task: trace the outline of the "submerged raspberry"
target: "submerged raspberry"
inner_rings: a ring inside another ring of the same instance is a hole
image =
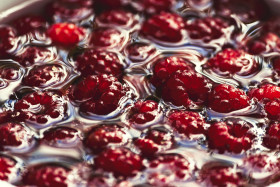
[[[269,102],[265,104],[264,108],[266,113],[267,113],[267,116],[269,119],[278,120],[280,119],[280,112],[279,114],[280,108],[280,100],[278,97],[277,99],[270,101]]]
[[[259,101],[264,100],[262,99],[267,99],[272,100],[278,98],[280,98],[280,87],[279,87],[275,85],[270,84],[266,84],[264,85],[263,85],[258,88],[254,88],[249,91],[248,96],[251,98],[255,98]]]
[[[0,39],[1,37],[0,44],[0,57],[1,59],[10,57],[13,52],[13,49],[18,46],[17,45],[16,32],[14,28],[7,26],[0,26]]]
[[[185,111],[173,111],[168,117],[168,121],[170,125],[171,126],[177,131],[182,134],[187,135],[185,136],[190,137],[191,135],[202,134],[205,132],[205,127],[206,123],[205,121],[199,114],[195,112]]]
[[[120,9],[118,10],[112,10],[103,12],[102,14],[97,17],[97,22],[99,22],[101,24],[112,25],[124,27],[131,27],[134,23],[136,21],[133,14],[127,11],[125,11]]]
[[[274,124],[270,124],[266,129],[266,134],[263,138],[263,145],[266,147],[270,149],[279,149],[280,147],[280,124],[278,123],[272,123]]]
[[[183,39],[183,35],[182,32],[184,27],[184,23],[183,19],[179,16],[173,13],[161,12],[160,14],[156,15],[155,15],[150,18],[145,22],[144,23],[141,29],[141,33],[146,36],[149,37],[165,42],[178,42]]]
[[[93,75],[106,74],[110,74],[115,76],[119,76],[123,73],[124,65],[120,60],[116,53],[91,49],[84,52],[84,53],[77,57],[76,62],[77,69],[81,72],[83,76]]]
[[[231,121],[229,120],[225,122],[218,122],[210,126],[207,132],[208,145],[210,149],[215,149],[219,151],[219,153],[223,153],[226,151],[238,154],[251,148],[254,141],[255,135],[251,132],[252,125],[244,121],[240,120],[235,120]]]
[[[156,52],[156,50],[152,45],[145,43],[136,42],[131,44],[126,47],[126,52],[129,59],[134,62],[142,62],[146,60],[150,57],[154,55]]]
[[[116,148],[112,149],[113,148],[105,150],[101,153],[94,159],[96,167],[105,170],[103,171],[111,172],[117,177],[121,176],[124,177],[134,176],[135,175],[144,168],[142,158],[138,155],[125,148]]]
[[[11,182],[16,178],[18,171],[19,170],[16,165],[17,165],[17,162],[13,159],[9,157],[7,157],[3,155],[1,155],[0,158],[0,180],[4,181]]]
[[[170,11],[175,2],[175,0],[144,0],[141,2],[143,5],[144,11],[145,11],[151,14],[163,12],[161,11]]]
[[[218,74],[225,75],[230,75],[234,74],[243,75],[248,75],[253,73],[256,72],[259,66],[253,55],[248,54],[242,50],[236,50],[228,48],[218,53],[215,56],[208,60],[207,64],[206,65]]]
[[[249,106],[249,98],[245,93],[243,90],[236,88],[233,86],[225,84],[220,84],[214,88],[209,96],[208,101],[209,107],[213,110],[217,112],[223,113],[227,113],[245,108]]]
[[[27,16],[20,17],[20,18],[13,21],[13,25],[16,29],[18,34],[22,35],[30,32],[39,31],[45,30],[47,26],[47,22],[43,17],[35,15],[25,15]]]

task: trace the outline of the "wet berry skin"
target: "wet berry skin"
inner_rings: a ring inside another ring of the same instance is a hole
[[[168,11],[166,12],[170,11],[175,2],[175,0],[144,0],[142,1],[143,5],[145,11],[151,14],[159,13],[163,11]]]
[[[141,32],[144,36],[153,38],[154,39],[165,42],[169,42],[173,43],[178,42],[183,39],[182,31],[184,28],[184,23],[183,19],[179,16],[172,13],[162,12],[159,14],[155,15],[150,18],[142,25]]]
[[[156,50],[152,45],[145,43],[136,42],[131,44],[126,47],[126,52],[129,59],[134,62],[142,62],[146,60],[150,57],[154,55],[156,52]]]
[[[214,149],[218,150],[219,153],[223,153],[226,151],[231,152],[237,154],[241,153],[242,151],[246,151],[250,149],[252,146],[255,136],[250,130],[252,128],[251,124],[241,120],[233,120],[235,121],[218,122],[210,126],[207,132],[208,142],[208,146],[210,149]]]
[[[0,57],[1,59],[6,58],[11,56],[10,51],[12,49],[17,45],[16,36],[17,35],[16,31],[13,27],[7,26],[1,26],[0,29],[0,39],[1,37],[0,46]]]
[[[102,24],[108,25],[112,25],[124,27],[131,27],[135,21],[134,16],[133,14],[127,11],[125,11],[120,9],[118,10],[114,10],[106,11],[99,15],[97,19],[98,22]]]
[[[134,176],[135,175],[144,168],[142,158],[138,155],[125,148],[112,148],[106,150],[102,152],[94,159],[95,163],[95,167],[98,168],[105,170],[103,171],[111,172],[117,177],[121,176],[124,177]]]
[[[269,125],[266,129],[266,133],[264,137],[263,138],[263,145],[268,148],[273,150],[278,149],[280,148],[280,124],[278,123],[273,123]]]
[[[264,105],[264,109],[267,115],[267,116],[269,119],[278,120],[280,119],[280,112],[279,114],[280,106],[280,99],[276,98],[278,99],[272,100],[268,102]]]
[[[259,87],[260,88],[255,88],[251,89],[248,93],[248,96],[251,98],[255,98],[259,101],[263,100],[264,99],[272,100],[280,97],[280,87],[277,86],[272,84],[266,84]]]
[[[70,23],[55,23],[57,24],[53,24],[48,30],[47,33],[50,38],[51,38],[52,42],[58,45],[64,46],[67,47],[72,47],[79,43],[84,37],[85,35],[85,31],[83,28],[79,27],[74,24]]]
[[[211,109],[217,112],[223,113],[227,113],[245,108],[249,106],[249,98],[245,93],[243,90],[236,88],[233,86],[225,84],[220,84],[214,88],[208,98],[208,104]]]
[[[9,157],[2,155],[0,155],[0,180],[9,182],[12,181],[16,178],[18,170],[17,165],[16,167],[17,162],[13,159]]]
[[[131,109],[130,111],[129,120],[132,123],[140,124],[144,124],[153,121],[159,114],[158,103],[154,101],[150,100],[145,100],[147,101],[137,101]]]
[[[116,53],[98,50],[93,49],[89,49],[91,50],[86,51],[82,54],[78,56],[76,60],[76,64],[78,71],[80,71],[83,76],[94,75],[106,74],[110,75],[119,76],[123,73],[124,65],[120,60]]]
[[[205,133],[205,127],[206,123],[205,121],[198,113],[189,111],[173,111],[168,117],[168,121],[170,125],[171,126],[177,131],[181,134],[183,134],[189,138],[191,137],[191,135],[201,134]]]
[[[16,29],[18,34],[21,35],[26,34],[30,32],[38,31],[42,31],[46,29],[47,25],[47,22],[43,17],[35,15],[25,15],[27,16],[20,17],[20,18],[13,21],[13,24]]]

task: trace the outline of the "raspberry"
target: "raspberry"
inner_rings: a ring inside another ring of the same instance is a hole
[[[49,163],[51,164],[44,164],[36,165],[32,167],[29,167],[23,177],[23,183],[27,185],[33,185],[43,187],[66,187],[71,184],[67,184],[67,180],[70,170],[71,169],[66,168],[66,167],[55,164]]]
[[[278,99],[274,99],[276,100],[269,101],[269,102],[265,104],[264,108],[266,113],[267,113],[267,116],[269,119],[278,120],[280,119],[280,112],[279,114],[280,106],[280,100]]]
[[[88,134],[84,142],[85,146],[95,153],[98,153],[102,151],[106,148],[113,146],[120,146],[125,144],[128,142],[129,138],[128,134],[124,131],[124,129],[117,125],[102,125],[92,129]]]
[[[126,49],[126,57],[127,55],[129,59],[134,62],[142,62],[146,60],[150,57],[151,57],[156,53],[156,49],[153,46],[146,43],[142,43],[138,42],[137,43],[133,43],[127,46]]]
[[[225,151],[232,152],[238,154],[242,152],[242,151],[246,151],[250,149],[252,146],[255,136],[251,131],[250,128],[251,130],[252,125],[244,121],[240,120],[228,120],[225,122],[218,122],[210,126],[207,132],[208,141],[208,145],[210,149],[215,149],[219,151],[219,153],[224,153]]]
[[[140,150],[142,154],[149,157],[161,152],[165,151],[169,149],[173,146],[175,141],[173,136],[169,132],[162,130],[154,129],[152,129],[148,131],[143,138],[138,138],[134,143]]]
[[[251,98],[255,98],[259,101],[264,100],[262,99],[267,99],[272,100],[280,97],[280,87],[279,87],[275,85],[270,84],[266,84],[259,87],[260,88],[255,88],[251,89],[248,93],[248,96]]]
[[[183,35],[182,32],[184,28],[184,23],[183,19],[179,16],[172,13],[162,12],[159,14],[155,15],[150,18],[145,22],[144,23],[141,29],[141,33],[145,36],[154,38],[154,39],[166,42],[178,42],[183,39]]]
[[[122,10],[109,10],[111,11],[106,11],[102,13],[102,14],[98,16],[96,21],[102,25],[102,24],[109,25],[113,25],[117,26],[128,27],[128,28],[132,26],[135,22],[136,21],[134,16],[132,13]]]
[[[9,58],[13,52],[14,50],[17,46],[18,42],[17,43],[16,33],[15,29],[11,27],[4,26],[0,26],[0,39],[1,37],[0,44],[0,55],[1,59],[5,58]]]
[[[19,120],[30,122],[40,126],[41,125],[45,125],[49,124],[63,120],[66,116],[67,108],[67,103],[62,96],[56,93],[52,92],[34,92],[25,96],[16,102],[14,108],[15,108],[15,112],[20,114],[18,116]]]
[[[30,32],[39,31],[45,30],[47,26],[47,22],[43,17],[34,15],[25,15],[27,16],[20,17],[20,18],[13,21],[13,25],[16,29],[18,34],[22,35],[26,34]]]
[[[127,177],[136,175],[139,171],[143,169],[143,161],[141,157],[127,149],[123,148],[112,148],[106,150],[101,153],[94,159],[96,167],[108,172],[112,172],[116,177],[122,176],[123,177]]]
[[[21,76],[21,74],[20,69],[15,69],[14,67],[10,67],[6,66],[8,67],[0,67],[0,78],[5,79],[10,81],[14,81],[19,79]]]
[[[210,91],[210,89],[212,85],[208,79],[202,75],[195,72],[196,71],[182,70],[178,70],[170,76],[170,77],[163,86],[162,91],[162,97],[166,102],[170,102],[175,105],[177,106],[181,106],[190,107],[193,101],[194,103],[200,104],[206,101],[208,95]]]
[[[218,74],[225,75],[237,74],[240,75],[248,75],[253,73],[257,71],[258,67],[259,66],[257,62],[254,58],[254,56],[248,54],[242,50],[236,50],[228,48],[223,50],[216,54],[213,58],[209,59],[206,65],[207,66],[211,68],[212,70]]]
[[[209,106],[211,109],[217,112],[223,113],[227,113],[245,108],[249,106],[249,98],[245,93],[243,90],[236,88],[233,86],[225,84],[220,84],[214,88],[209,96],[208,100]]]
[[[11,182],[17,177],[19,170],[17,164],[17,162],[13,159],[9,157],[2,155],[0,157],[0,180],[5,181]]]
[[[200,176],[199,177],[202,183],[206,186],[235,186],[237,187],[246,186],[246,182],[244,177],[241,172],[232,167],[220,163],[210,162],[211,163],[206,163],[202,168],[200,172]]]
[[[37,87],[44,88],[52,86],[55,86],[61,83],[65,80],[67,76],[65,68],[61,65],[57,64],[46,64],[48,65],[35,66],[32,68],[24,78],[23,80],[23,84],[32,87]]]
[[[277,56],[273,58],[272,61],[273,69],[277,71],[279,75],[280,69],[280,56]]]
[[[268,148],[271,149],[275,150],[276,149],[280,148],[280,124],[278,123],[272,123],[274,124],[270,124],[269,127],[266,128],[266,134],[263,138],[263,145]]]
[[[193,161],[189,158],[182,157],[181,155],[177,154],[164,154],[157,156],[157,158],[151,161],[147,170],[149,175],[148,177],[148,181],[151,185],[156,186],[167,186],[171,184],[177,184],[175,183],[185,182],[191,179],[192,176],[195,168],[195,165]]]
[[[204,119],[197,113],[196,112],[184,111],[173,111],[168,117],[168,121],[170,125],[180,133],[186,135],[189,139],[191,135],[202,134],[205,132],[205,127],[206,123]]]
[[[162,86],[162,84],[166,82],[172,74],[178,70],[186,70],[191,71],[193,70],[192,66],[189,62],[182,58],[174,56],[173,56],[158,60],[153,69],[153,76],[151,79],[152,84],[158,88]]]
[[[142,3],[145,11],[151,14],[160,13],[162,11],[170,11],[175,2],[175,0],[144,0],[140,3]]]
[[[85,78],[79,83],[73,86],[70,90],[69,96],[73,101],[82,103],[80,106],[80,111],[85,114],[90,114],[105,115],[111,113],[119,107],[119,103],[121,99],[124,99],[124,97],[127,93],[129,89],[126,84],[122,85],[115,77],[103,74],[96,76],[89,76]]]
[[[91,177],[90,178],[88,181],[87,186],[94,187],[107,187],[114,186],[113,183],[114,185],[114,181],[110,180],[109,177],[107,177],[100,175],[95,175]]]
[[[80,140],[79,133],[79,131],[73,128],[67,127],[55,127],[57,128],[52,128],[44,132],[44,136],[42,140],[45,143],[52,146],[63,147],[65,147],[75,145],[76,142]]]
[[[48,48],[28,46],[18,53],[14,58],[15,61],[19,62],[22,66],[27,67],[31,66],[34,64],[41,63],[45,63],[55,59],[57,55],[56,55],[54,51]]]
[[[139,100],[141,101],[137,101],[131,109],[130,111],[129,118],[130,123],[143,124],[153,121],[159,114],[159,110],[158,103],[154,101],[150,100],[143,101]]]
[[[13,151],[26,149],[26,148],[30,147],[33,140],[33,134],[27,128],[20,124],[12,123],[5,123],[0,125],[0,134],[1,138],[0,143],[0,150],[9,150]]]
[[[125,37],[120,30],[112,28],[100,28],[98,29],[97,29],[92,33],[90,38],[89,45],[93,47],[99,47],[108,49],[115,48],[121,48],[124,43],[125,39]]]
[[[74,46],[80,42],[85,36],[85,31],[83,28],[79,27],[74,24],[70,23],[57,23],[55,24],[54,24],[49,28],[47,32],[53,43],[63,46],[70,47]]]
[[[103,51],[91,49],[77,57],[76,62],[77,69],[81,72],[83,76],[93,75],[106,74],[111,74],[115,76],[121,75],[123,73],[124,65],[116,54],[112,52]]]

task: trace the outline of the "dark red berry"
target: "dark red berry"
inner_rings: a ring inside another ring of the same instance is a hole
[[[70,23],[57,23],[55,24],[54,24],[49,28],[47,32],[49,37],[51,38],[52,42],[58,45],[69,47],[75,46],[77,44],[85,37],[85,31],[83,28],[79,27],[74,24]]]
[[[145,22],[144,23],[141,29],[141,33],[147,37],[151,37],[151,38],[165,42],[178,42],[183,39],[183,35],[182,32],[184,28],[184,23],[183,19],[179,16],[172,13],[162,12],[159,14],[155,15],[150,18]]]
[[[67,168],[63,166],[61,166],[54,164],[41,164],[39,165],[33,166],[28,168],[26,173],[23,175],[23,179],[22,180],[24,184],[29,185],[33,185],[43,187],[66,187],[71,184],[67,181],[67,180],[69,176],[70,169]]]
[[[183,134],[187,136],[189,139],[192,135],[203,134],[205,131],[206,123],[204,119],[197,113],[196,112],[184,111],[173,111],[168,117],[168,121],[171,126],[177,131],[181,134]]]
[[[126,133],[124,129],[117,125],[102,125],[92,129],[88,134],[84,142],[85,146],[89,149],[94,153],[98,153],[102,151],[106,148],[114,146],[119,146],[123,145],[127,143],[129,139],[129,135]]]
[[[17,176],[19,171],[19,169],[17,165],[17,162],[13,159],[9,157],[7,157],[3,155],[1,155],[0,158],[0,180],[9,182],[13,182]]]
[[[155,129],[152,129],[148,131],[143,138],[138,138],[134,143],[140,150],[143,155],[148,156],[152,156],[158,153],[165,151],[169,149],[173,146],[175,141],[174,138],[171,133],[167,132],[167,131]]]
[[[260,101],[264,99],[267,99],[272,100],[278,98],[280,98],[280,87],[277,86],[272,84],[266,84],[259,87],[260,88],[255,88],[251,89],[248,93],[248,96],[251,98],[255,98]]]
[[[210,149],[215,149],[219,151],[219,153],[222,153],[226,151],[231,152],[238,154],[251,148],[253,144],[255,136],[251,130],[252,126],[252,125],[244,121],[240,120],[235,120],[231,121],[229,120],[225,122],[218,122],[210,126],[207,133],[208,145]]]
[[[124,27],[132,27],[136,20],[134,15],[131,13],[120,9],[118,10],[112,10],[103,12],[102,14],[97,17],[96,21],[101,25],[112,25]]]
[[[273,123],[269,125],[266,129],[266,133],[264,137],[263,138],[263,145],[268,148],[271,149],[279,149],[280,147],[280,124],[278,123]]]
[[[123,73],[124,65],[119,58],[116,53],[91,49],[85,52],[79,56],[77,57],[76,62],[77,69],[81,72],[83,76],[94,75],[105,74],[117,76],[121,75]]]
[[[27,121],[28,122],[37,125],[44,125],[56,122],[58,122],[64,119],[67,115],[67,103],[61,95],[53,92],[34,92],[25,96],[16,102],[14,107],[15,111],[18,116],[19,120]]]
[[[175,2],[175,0],[144,0],[141,2],[143,5],[144,11],[145,11],[151,14],[159,13],[163,11],[170,11]]]
[[[18,39],[16,37],[16,32],[14,28],[7,26],[0,26],[0,58],[7,58],[11,56],[11,55],[18,46]]]
[[[279,75],[280,69],[280,56],[277,56],[273,58],[272,61],[273,69],[277,71]]]
[[[243,75],[248,75],[253,73],[257,71],[259,65],[253,56],[247,53],[242,50],[236,50],[228,48],[222,51],[218,52],[215,56],[208,60],[206,64],[206,66],[210,68],[216,73],[222,75],[230,75],[234,74]]]
[[[27,16],[20,17],[20,18],[13,21],[13,25],[16,29],[18,34],[21,35],[26,34],[30,32],[38,31],[42,31],[46,29],[47,25],[47,22],[43,17],[35,15],[25,15]]]
[[[158,103],[154,101],[150,100],[143,101],[139,100],[141,101],[137,101],[131,109],[130,108],[129,121],[132,123],[140,124],[144,124],[153,121],[159,114],[159,110]]]
[[[43,135],[42,141],[47,144],[52,146],[65,147],[71,146],[78,142],[80,139],[79,135],[79,131],[76,129],[68,127],[59,127],[55,128],[52,128],[44,132],[44,137]]]
[[[175,183],[182,184],[188,181],[192,178],[195,167],[195,163],[194,162],[191,158],[183,157],[181,155],[177,154],[165,154],[155,157],[157,158],[151,161],[147,170],[148,172],[148,183],[154,186],[167,186],[171,184],[177,184]]]
[[[127,51],[125,51],[127,55],[127,56],[131,61],[136,62],[142,62],[146,60],[150,57],[151,57],[156,53],[156,49],[151,45],[150,44],[137,42],[138,43],[133,43],[127,46],[125,50]]]
[[[105,150],[101,153],[94,159],[96,167],[105,170],[103,171],[111,172],[117,177],[121,176],[123,177],[127,177],[136,175],[137,173],[143,169],[143,162],[142,158],[138,155],[125,148],[113,148]]]
[[[10,81],[14,81],[19,79],[21,76],[21,74],[20,69],[16,69],[15,67],[11,67],[7,66],[5,67],[6,66],[2,67],[0,65],[0,78]]]
[[[158,60],[153,69],[153,75],[151,79],[152,84],[157,87],[161,87],[163,83],[165,83],[170,77],[170,76],[178,70],[185,70],[192,71],[193,69],[192,65],[189,62],[182,58],[174,56],[173,56]]]
[[[61,83],[66,79],[67,75],[66,69],[62,65],[56,64],[46,64],[48,65],[35,66],[32,68],[24,78],[23,80],[23,84],[32,87],[37,87],[44,88],[53,86],[57,85]]]
[[[161,94],[164,101],[169,102],[177,106],[182,106],[189,107],[191,106],[193,102],[199,104],[200,104],[206,101],[212,85],[210,81],[205,77],[202,75],[191,70],[178,70],[170,76],[170,77],[163,86]]]
[[[113,181],[108,177],[100,175],[94,175],[93,177],[92,175],[88,181],[87,186],[92,187],[107,187],[114,186],[114,181]]]
[[[249,106],[249,98],[245,93],[243,90],[236,88],[233,86],[225,84],[220,84],[214,88],[209,96],[208,101],[209,107],[213,110],[217,112],[223,113],[227,113],[245,108]]]
[[[278,97],[277,99],[270,101],[269,102],[265,104],[264,108],[266,113],[267,113],[267,116],[269,119],[278,120],[280,119],[280,112],[279,114],[280,106],[280,101]]]

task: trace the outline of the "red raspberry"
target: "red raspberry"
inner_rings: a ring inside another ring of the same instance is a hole
[[[209,106],[211,109],[217,112],[223,113],[227,113],[245,108],[249,106],[249,98],[245,93],[243,90],[236,88],[233,86],[225,84],[220,84],[214,88],[209,96],[208,100]]]
[[[23,84],[32,87],[41,87],[39,88],[53,87],[63,82],[67,77],[67,75],[66,68],[61,65],[57,64],[46,64],[48,65],[35,66],[32,68],[24,78],[23,80]]]
[[[15,151],[19,150],[20,151],[25,150],[31,146],[33,140],[33,135],[30,130],[23,126],[23,125],[15,123],[5,123],[0,125],[0,134],[1,138],[0,143],[0,150],[6,150]]]
[[[162,86],[162,84],[166,82],[172,74],[178,70],[185,70],[192,71],[193,69],[192,65],[189,62],[182,58],[174,56],[173,56],[158,60],[155,65],[153,69],[153,76],[151,79],[152,84],[158,88]]]
[[[170,125],[180,133],[185,135],[189,138],[192,136],[190,135],[202,134],[205,132],[205,128],[206,124],[205,120],[197,113],[196,112],[184,111],[173,111],[168,117],[168,121]]]
[[[183,35],[182,32],[184,28],[184,23],[183,19],[179,16],[172,13],[162,12],[159,14],[155,15],[150,18],[145,22],[144,23],[141,29],[142,34],[148,37],[151,37],[157,40],[163,41],[166,42],[178,42],[183,39]]]
[[[53,60],[57,58],[57,54],[51,49],[50,48],[38,47],[28,46],[18,53],[14,59],[14,60],[18,62],[23,66],[27,67],[37,63],[45,63]]]
[[[55,24],[54,24],[49,28],[47,32],[53,43],[63,46],[70,47],[74,46],[80,42],[85,36],[85,31],[83,28],[79,27],[74,24],[70,23],[57,23]]]
[[[270,124],[269,127],[266,128],[266,134],[264,138],[263,139],[263,145],[268,148],[271,149],[275,150],[276,149],[280,148],[280,124],[278,123],[272,123],[274,124]]]
[[[161,152],[165,151],[169,149],[173,146],[175,142],[174,138],[172,134],[166,131],[156,129],[152,129],[148,131],[143,138],[138,138],[134,143],[140,150],[142,154],[149,157]]]
[[[66,167],[55,164],[41,164],[31,167],[29,167],[23,177],[23,183],[27,185],[33,185],[43,187],[66,187],[69,185],[67,181],[69,175],[70,169],[66,168]]]
[[[15,103],[14,109],[15,108],[15,113],[19,113],[19,120],[21,120],[29,122],[34,124],[35,125],[44,125],[53,123],[58,122],[62,120],[66,117],[67,107],[67,103],[61,95],[53,92],[34,92],[25,96]]]
[[[23,35],[28,33],[31,32],[45,30],[47,26],[47,22],[43,17],[34,15],[25,15],[27,16],[20,17],[20,18],[13,21],[13,25],[16,29],[18,34]]]
[[[111,74],[115,76],[119,76],[123,73],[124,65],[116,54],[112,52],[103,51],[92,49],[90,49],[81,55],[77,57],[76,62],[77,69],[81,72],[83,76],[93,75],[106,74]]]
[[[124,98],[128,93],[129,89],[126,84],[122,85],[115,77],[103,74],[96,76],[91,76],[84,78],[81,82],[74,86],[70,90],[69,97],[76,102],[81,102],[80,111],[85,114],[90,114],[105,115],[110,113],[117,109],[120,105],[120,100]]]
[[[276,120],[280,120],[280,112],[279,114],[280,106],[280,99],[277,98],[277,99],[270,101],[269,102],[265,104],[264,108],[266,113],[267,113],[267,117],[270,119]]]
[[[93,47],[105,48],[108,49],[114,48],[121,49],[125,41],[125,37],[120,30],[113,28],[100,28],[95,30],[94,30],[90,38],[89,45]]]
[[[272,100],[278,98],[280,98],[280,87],[279,87],[275,85],[270,84],[267,84],[263,85],[258,88],[254,88],[249,91],[248,96],[251,98],[255,98],[260,101],[264,99],[267,99]]]
[[[197,39],[202,40],[207,43],[213,40],[219,39],[220,38],[226,34],[226,30],[228,30],[229,26],[229,24],[223,20],[219,18],[209,17],[205,17],[207,18],[196,19],[192,21],[193,20],[191,20],[186,23],[186,27],[185,27],[188,32],[189,37],[193,39]]]
[[[136,20],[134,15],[132,13],[122,10],[109,10],[111,11],[106,11],[102,13],[102,14],[98,16],[96,20],[99,24],[103,25],[112,25],[124,27],[132,27]]]
[[[193,104],[191,103],[194,102],[198,104],[205,102],[210,91],[212,85],[208,79],[202,75],[195,72],[196,71],[182,70],[184,71],[179,70],[172,74],[168,80],[167,80],[162,89],[162,97],[166,102],[170,102],[175,105],[178,106],[182,106],[189,107]]]
[[[51,146],[62,147],[66,147],[76,145],[76,143],[80,140],[79,131],[76,129],[68,127],[57,127],[55,128],[51,128],[44,132],[44,136],[42,140],[45,143]]]
[[[4,181],[13,182],[17,176],[19,171],[19,169],[17,165],[17,162],[13,159],[9,157],[7,157],[3,155],[1,155],[0,158],[0,180]]]
[[[9,58],[15,49],[16,48],[18,47],[18,42],[16,36],[16,32],[14,28],[5,26],[0,26],[0,39],[1,37],[0,46],[0,57],[1,59],[5,58]]]
[[[216,54],[217,55],[208,60],[206,66],[210,67],[212,70],[218,74],[225,75],[237,74],[240,75],[248,75],[253,73],[257,71],[259,65],[255,59],[252,55],[248,54],[242,50],[236,50],[228,48]]]
[[[160,13],[162,11],[170,11],[172,7],[175,3],[175,0],[142,0],[144,1],[140,1],[143,5],[144,11],[145,11],[151,14]]]
[[[232,121],[228,120],[225,122],[218,122],[210,126],[207,133],[208,141],[208,145],[210,149],[217,149],[220,153],[224,153],[225,151],[232,152],[238,154],[242,152],[242,151],[246,151],[250,149],[252,146],[255,136],[251,131],[250,128],[251,130],[252,125],[244,121],[240,120],[234,120]]]
[[[84,142],[85,146],[95,153],[98,153],[102,151],[106,148],[114,146],[119,146],[123,145],[127,143],[129,139],[129,135],[124,131],[124,129],[117,125],[102,125],[92,129],[88,134]]]
[[[126,49],[126,55],[131,61],[136,62],[142,62],[153,56],[156,52],[156,49],[151,45],[150,44],[137,42],[138,43],[133,43],[127,46]]]
[[[239,187],[246,186],[246,182],[244,177],[241,172],[232,167],[219,163],[211,162],[206,164],[201,168],[200,175],[199,177],[201,181],[201,182],[205,184],[202,186],[225,186],[223,187],[230,186]]]
[[[155,159],[150,162],[149,167],[147,170],[148,175],[148,181],[151,185],[156,186],[168,186],[171,184],[184,184],[184,182],[189,181],[191,178],[193,174],[195,167],[195,163],[191,160],[193,159],[182,157],[181,155],[177,154],[162,154],[164,155],[160,155]]]
[[[143,101],[139,100],[141,101],[137,101],[131,109],[130,111],[129,118],[130,123],[143,124],[150,122],[152,122],[159,114],[159,107],[157,102],[150,100]]]
[[[101,153],[94,159],[96,167],[105,170],[103,171],[111,172],[117,177],[121,176],[123,177],[127,177],[136,175],[139,171],[143,169],[143,161],[141,157],[127,149],[123,148],[116,148],[112,149],[113,148],[105,150]]]

